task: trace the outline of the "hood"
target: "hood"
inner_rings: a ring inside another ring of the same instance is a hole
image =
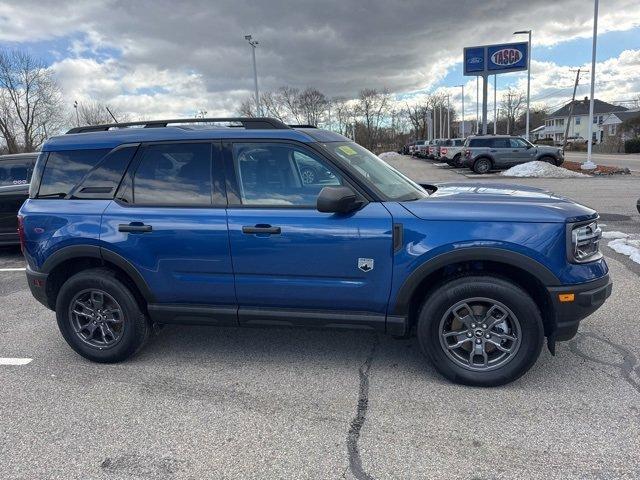
[[[561,223],[588,220],[597,216],[597,212],[567,198],[542,189],[520,185],[496,184],[443,183],[428,187],[428,191],[433,191],[433,187],[438,187],[429,197],[421,200],[402,202],[403,206],[416,217],[428,220],[538,222],[546,223],[551,222]]]

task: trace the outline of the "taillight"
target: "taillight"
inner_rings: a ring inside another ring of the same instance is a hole
[[[441,150],[441,154],[446,154],[448,150],[447,149],[447,148],[442,147]]]
[[[24,254],[25,248],[25,243],[24,224],[24,220],[22,215],[18,215],[17,217],[18,223],[18,234],[22,253],[23,252]]]

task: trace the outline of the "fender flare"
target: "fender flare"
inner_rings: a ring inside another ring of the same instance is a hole
[[[393,315],[404,316],[409,313],[410,302],[412,297],[422,280],[432,273],[448,265],[468,261],[480,261],[485,260],[508,265],[526,271],[534,276],[545,286],[558,286],[562,283],[547,267],[535,260],[525,255],[504,249],[491,247],[471,247],[462,248],[438,255],[428,260],[412,272],[405,280],[397,293]]]
[[[62,263],[77,258],[93,258],[108,262],[115,265],[126,273],[136,286],[147,303],[153,303],[155,298],[147,283],[135,266],[122,256],[112,251],[96,245],[73,245],[62,248],[53,254],[45,261],[40,270],[43,273],[49,274],[55,268]]]

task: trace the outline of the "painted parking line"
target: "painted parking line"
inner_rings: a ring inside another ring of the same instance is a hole
[[[0,357],[0,365],[20,366],[29,364],[32,360],[31,358],[4,358]]]
[[[10,268],[0,268],[0,272],[13,272],[26,271],[26,267],[14,267]]]

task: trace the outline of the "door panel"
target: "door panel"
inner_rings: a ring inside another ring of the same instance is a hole
[[[28,185],[10,186],[0,187],[0,243],[17,243],[18,239],[17,228],[17,213],[24,202],[28,197]]]
[[[141,148],[132,166],[133,172],[125,183],[126,194],[118,193],[127,203],[112,201],[103,214],[101,240],[110,248],[130,261],[140,272],[160,304],[174,303],[236,306],[225,206],[211,200],[218,197],[219,182],[215,180],[222,171],[220,145],[207,142],[146,145]]]
[[[107,243],[106,247],[121,255],[134,265],[142,275],[159,303],[183,303],[217,305],[229,305],[235,302],[225,209],[150,207],[131,207],[112,202],[103,214],[101,240]],[[131,224],[151,227],[149,232],[128,232],[119,225],[127,226]]]
[[[381,203],[370,203],[356,213],[347,216],[323,213],[310,209],[228,208],[228,219],[237,296],[240,307],[247,306],[329,310],[338,310],[385,313],[388,299],[392,269],[392,218]],[[243,227],[256,225],[280,227],[280,234],[243,234]],[[358,259],[373,259],[373,269],[365,271],[358,267]]]

